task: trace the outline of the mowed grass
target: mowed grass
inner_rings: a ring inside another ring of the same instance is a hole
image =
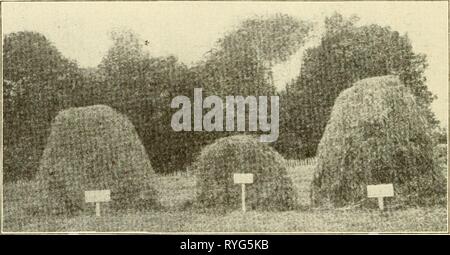
[[[225,213],[214,211],[203,211],[194,207],[196,194],[195,185],[195,176],[157,176],[154,185],[158,191],[161,205],[159,209],[142,212],[128,212],[122,213],[106,212],[104,216],[96,218],[92,209],[92,215],[85,214],[69,218],[63,217],[43,217],[37,213],[38,202],[34,199],[36,195],[30,190],[38,184],[33,182],[4,185],[4,232],[92,232],[175,232],[447,232],[447,208],[440,206],[425,208],[409,208],[390,211],[382,214],[378,210],[355,209],[340,210],[336,209],[318,210],[309,208],[309,189],[313,174],[313,167],[309,166],[289,168],[289,174],[292,179],[298,194],[298,209],[284,212],[251,211],[244,213],[237,211]]]

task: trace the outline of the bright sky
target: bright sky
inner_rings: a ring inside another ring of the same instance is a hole
[[[111,45],[108,32],[115,28],[130,28],[151,44],[146,48],[154,56],[175,55],[183,62],[189,65],[201,59],[205,53],[213,47],[216,40],[226,32],[236,27],[243,19],[257,15],[269,15],[279,12],[289,14],[295,17],[317,22],[317,33],[320,33],[324,18],[336,11],[346,16],[357,14],[361,19],[359,24],[376,24],[390,26],[401,33],[408,33],[415,51],[419,53],[424,53],[428,56],[427,85],[438,98],[431,106],[444,126],[448,126],[448,46],[447,42],[448,30],[448,2],[440,2],[254,2],[107,2],[80,2],[14,3],[8,2],[2,4],[2,16],[3,34],[24,30],[30,30],[42,33],[67,57],[77,61],[81,67],[95,67]],[[289,81],[299,74],[302,53],[301,49],[291,60],[274,68],[274,76],[276,84],[280,89]],[[314,45],[318,41],[311,41],[307,46]]]

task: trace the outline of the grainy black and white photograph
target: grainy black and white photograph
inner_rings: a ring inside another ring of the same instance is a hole
[[[448,5],[446,1],[422,2],[302,2],[254,1],[214,2],[83,2],[5,2],[1,4],[3,73],[1,233],[375,233],[448,233]]]

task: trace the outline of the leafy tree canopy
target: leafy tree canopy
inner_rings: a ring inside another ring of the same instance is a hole
[[[434,98],[426,85],[426,78],[424,74],[427,64],[425,55],[415,53],[407,35],[402,35],[388,27],[383,27],[375,24],[361,26],[357,25],[358,18],[354,16],[347,19],[337,13],[325,19],[325,31],[318,46],[307,49],[303,57],[300,75],[295,81],[287,86],[285,96],[281,99],[285,108],[282,112],[280,137],[277,148],[290,157],[309,157],[315,155],[317,146],[321,138],[335,100],[342,90],[351,87],[354,82],[365,78],[392,74],[399,76],[402,83],[412,91],[419,106],[425,109],[429,122],[436,126],[437,121],[430,109],[430,105]],[[293,136],[298,138],[293,140]]]

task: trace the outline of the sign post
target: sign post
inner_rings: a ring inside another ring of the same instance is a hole
[[[241,184],[241,193],[242,207],[242,211],[245,212],[246,212],[245,198],[246,197],[245,192],[245,184],[249,184],[253,183],[253,174],[249,174],[235,173],[233,176],[234,183],[237,184]]]
[[[96,216],[99,217],[101,216],[100,202],[108,202],[111,200],[110,197],[110,190],[94,190],[90,191],[85,191],[85,199],[86,203],[95,203],[95,206]]]
[[[383,211],[384,209],[384,197],[393,197],[394,195],[394,191],[393,184],[380,184],[378,185],[367,185],[367,196],[370,198],[377,198],[378,200],[378,205],[380,210]]]
[[[245,185],[243,182],[241,185],[241,192],[242,190],[241,194],[242,206],[242,211],[245,212],[246,212],[245,199],[246,195],[245,197]]]

